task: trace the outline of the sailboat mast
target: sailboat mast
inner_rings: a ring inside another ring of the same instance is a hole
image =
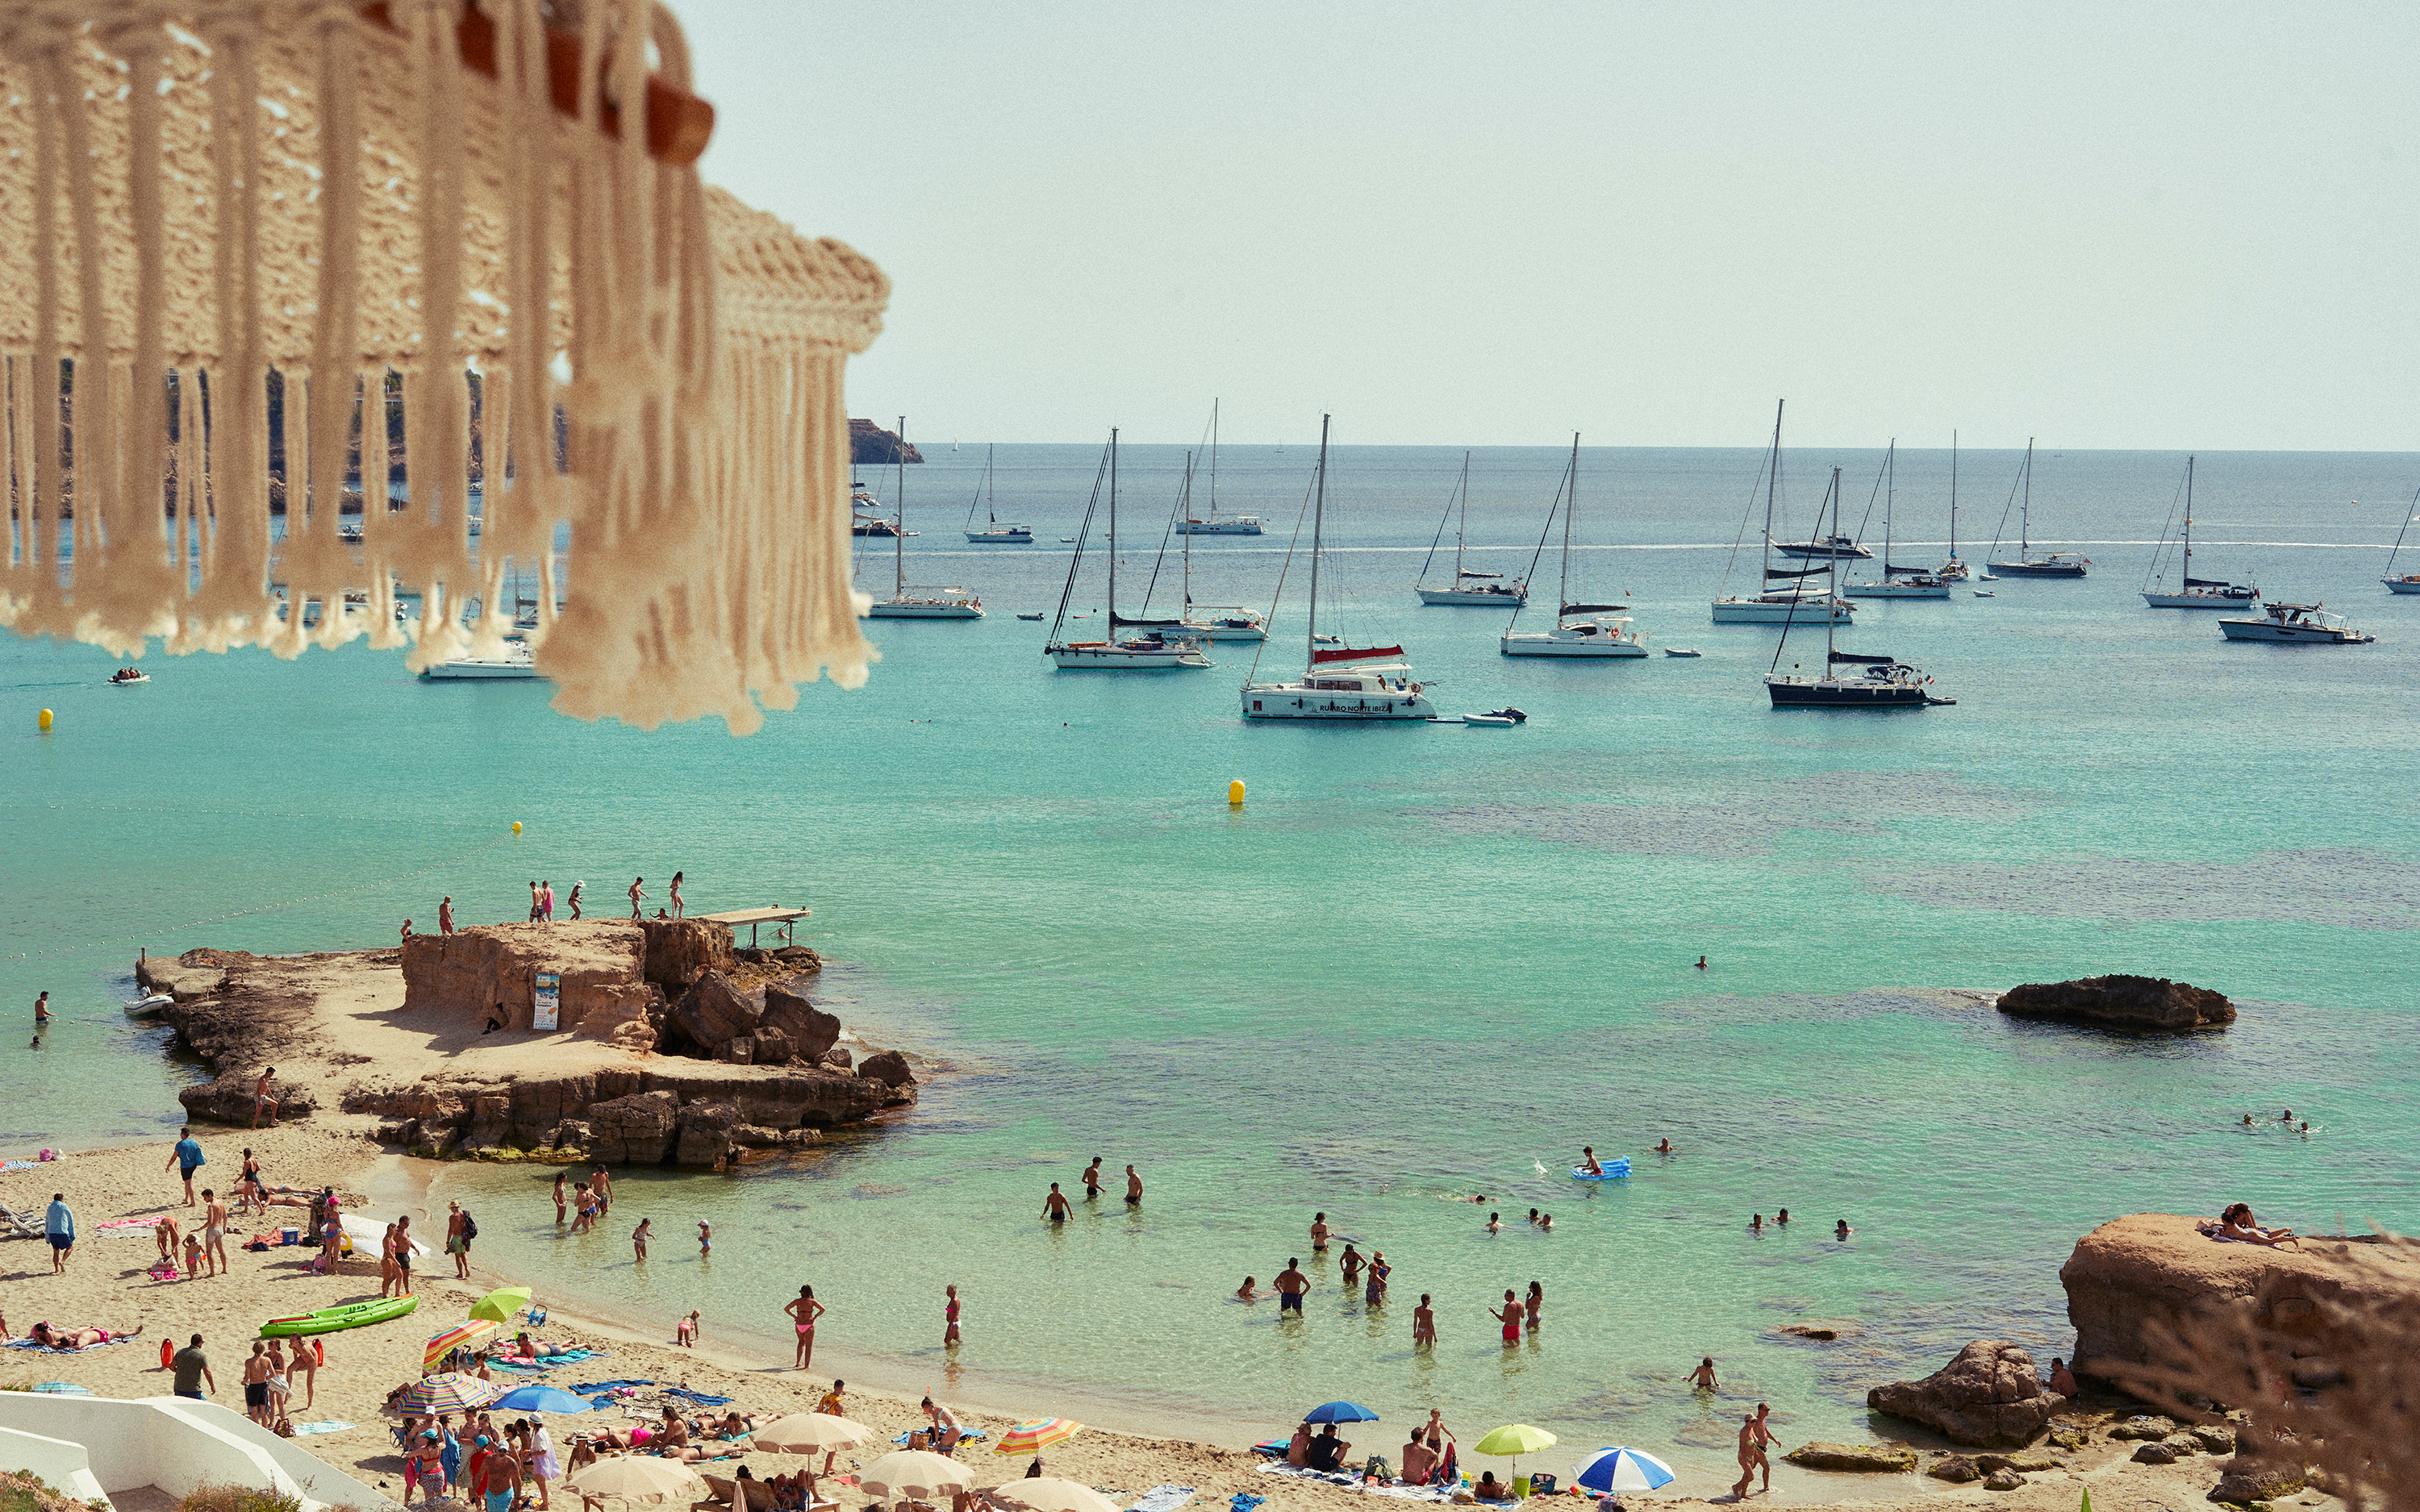
[[[1895,438],[1892,437],[1886,455],[1885,533],[1885,583],[1888,582],[1890,576],[1891,533],[1893,504],[1895,498]]]
[[[1117,558],[1116,538],[1118,464],[1117,454],[1118,428],[1112,427],[1109,449],[1109,503],[1108,535],[1108,595],[1109,640],[1113,643],[1117,640],[1116,587]]]
[[[2195,458],[2189,455],[2183,531],[2183,581],[2180,586],[2181,591],[2189,594],[2193,587],[2191,573],[2191,534]]]
[[[2029,519],[2030,476],[2034,444],[2034,439],[2029,437],[2024,470],[2024,500],[2021,515],[2021,563],[2029,553]]]
[[[1460,513],[1457,522],[1457,550],[1455,563],[1454,589],[1460,590],[1464,576],[1463,571],[1467,508],[1467,485],[1469,466],[1469,454],[1466,450],[1464,469],[1460,484]]]
[[[1949,558],[1954,561],[1958,558],[1956,538],[1957,512],[1958,452],[1959,442],[1958,431],[1953,427],[1952,478],[1950,495],[1949,533]]]
[[[897,480],[895,487],[895,576],[894,597],[905,598],[904,557],[905,523],[904,482],[907,443],[905,430],[905,416],[898,419],[897,448],[895,455]]]
[[[1314,534],[1310,590],[1309,624],[1307,633],[1306,669],[1316,666],[1318,594],[1324,519],[1324,504],[1329,416],[1323,414],[1321,451],[1315,476]]]
[[[1189,563],[1191,532],[1184,532],[1183,535],[1182,555],[1183,587],[1180,614],[1180,624],[1188,619],[1191,606],[1190,594],[1190,569]],[[1194,467],[1194,454],[1187,452],[1180,509],[1180,517],[1190,519],[1190,488]]]
[[[1837,632],[1837,618],[1834,602],[1838,597],[1838,552],[1827,552],[1827,584],[1824,614],[1827,633],[1825,664],[1822,676],[1830,677],[1833,664],[1831,658]],[[1833,470],[1830,491],[1834,527],[1833,535],[1838,535],[1841,469],[1836,466]],[[1821,513],[1819,509],[1818,530],[1821,534]]]
[[[1771,451],[1771,463],[1768,472],[1768,491],[1764,525],[1764,548],[1762,568],[1765,573],[1770,573],[1773,546],[1772,532],[1777,481],[1781,464],[1780,442],[1783,407],[1787,400],[1777,400],[1776,424]],[[1760,579],[1760,594],[1770,580],[1768,576]]]
[[[1210,504],[1205,519],[1215,520],[1217,512],[1216,484],[1218,449],[1219,400],[1214,396],[1213,432],[1210,457]],[[1189,505],[1187,513],[1189,518]]]
[[[1559,587],[1558,624],[1565,607],[1572,602],[1568,581],[1574,517],[1576,511],[1577,474],[1576,470],[1580,433],[1575,433],[1568,475],[1569,483],[1565,504],[1561,566]]]

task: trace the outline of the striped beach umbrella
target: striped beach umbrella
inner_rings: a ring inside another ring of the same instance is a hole
[[[1001,1454],[1038,1454],[1041,1450],[1067,1442],[1082,1430],[1084,1426],[1073,1420],[1056,1417],[1017,1423],[1002,1436],[997,1449]]]
[[[426,1377],[412,1385],[396,1401],[396,1409],[410,1413],[455,1412],[488,1406],[503,1394],[503,1388],[467,1374],[440,1374]]]
[[[1583,1489],[1603,1492],[1656,1490],[1675,1478],[1670,1467],[1652,1455],[1623,1445],[1601,1449],[1582,1462],[1575,1473],[1575,1483]]]
[[[451,1327],[429,1340],[424,1353],[424,1370],[432,1367],[457,1348],[474,1343],[495,1334],[499,1325],[493,1320],[483,1319],[471,1319]]]

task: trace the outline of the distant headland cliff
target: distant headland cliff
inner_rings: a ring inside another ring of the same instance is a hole
[[[870,420],[851,418],[852,463],[892,465],[899,462],[901,450],[905,445],[905,461],[910,464],[921,464],[924,461],[915,445],[903,442],[896,433],[884,429]]]

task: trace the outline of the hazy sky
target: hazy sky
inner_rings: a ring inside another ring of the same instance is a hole
[[[675,0],[719,123],[706,174],[813,236],[837,236],[877,259],[896,284],[886,333],[850,370],[850,408],[929,440],[1074,440],[1120,424],[1138,441],[1190,441],[1218,394],[1231,438],[1308,440],[1326,409],[1352,442],[1551,443],[1580,428],[1591,444],[1759,444],[1786,394],[1794,443],[1945,445],[1954,425],[1976,446],[2402,449],[2419,445],[2420,135],[2411,106],[2420,13],[2398,6],[1502,5],[829,4],[805,0]]]

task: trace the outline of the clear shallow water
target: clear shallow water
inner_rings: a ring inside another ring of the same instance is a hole
[[[1961,704],[1893,717],[1770,712],[1760,686],[1777,631],[1706,623],[1759,461],[1752,451],[1585,453],[1586,591],[1625,593],[1652,639],[1707,654],[1608,666],[1513,664],[1495,656],[1498,613],[1417,608],[1409,590],[1461,459],[1458,449],[1341,451],[1332,519],[1347,633],[1402,640],[1449,711],[1521,704],[1524,730],[1246,728],[1234,702],[1251,647],[1218,647],[1218,671],[1131,680],[1050,672],[1028,612],[1053,608],[1098,450],[1001,449],[1001,510],[1044,537],[1035,548],[966,548],[956,533],[983,456],[939,450],[910,476],[910,581],[968,581],[993,610],[979,624],[876,624],[886,659],[857,694],[819,687],[746,742],[708,726],[643,734],[554,717],[540,687],[417,686],[380,653],[153,660],[147,687],[101,687],[110,659],[90,649],[5,642],[6,1001],[51,987],[65,1022],[14,1062],[0,1123],[12,1146],[162,1134],[182,1075],[116,1009],[133,949],[379,945],[449,891],[466,920],[514,917],[533,874],[605,897],[684,867],[694,908],[803,903],[854,1026],[956,1063],[910,1120],[797,1170],[724,1182],[633,1173],[609,1234],[558,1240],[540,1175],[473,1170],[486,1258],[591,1304],[772,1331],[801,1280],[832,1306],[822,1347],[937,1373],[941,1285],[968,1298],[966,1372],[1047,1412],[1048,1390],[1269,1420],[1342,1394],[1398,1415],[1436,1401],[1459,1426],[1526,1418],[1579,1440],[1714,1447],[1724,1429],[1676,1388],[1700,1353],[1812,1437],[1857,1431],[1863,1389],[1990,1335],[2067,1346],[2056,1266],[2084,1227],[2124,1211],[2209,1211],[2237,1196],[2295,1226],[2415,1222],[2412,995],[2420,878],[2414,721],[2420,606],[2375,581],[2420,462],[2407,455],[2203,455],[2197,567],[2350,611],[2380,643],[2338,650],[2225,644],[2210,615],[2144,609],[2134,593],[2183,465],[2168,454],[2038,456],[2036,545],[2087,543],[2092,578],[1868,606],[1844,643],[1920,662]],[[2222,987],[2245,1008],[2227,1034],[2156,1043],[2007,1023],[1950,994],[2135,969]],[[1195,598],[1267,604],[1311,454],[1225,453],[1219,502],[1272,517],[1270,536],[1195,540]],[[1227,1299],[1300,1253],[1315,1208],[1398,1266],[1389,1306],[1342,1302],[1329,1268],[1301,1325]],[[1502,569],[1527,566],[1563,455],[1547,447],[1476,455],[1471,533]],[[1149,1200],[1046,1230],[1041,1195],[1095,1153],[1143,1169]],[[1129,583],[1146,577],[1182,449],[1127,449]],[[1961,548],[1979,564],[2017,457],[1962,456]],[[1947,456],[1901,453],[1898,538],[1942,539]],[[1879,455],[1791,455],[1792,531],[1806,530],[1823,465],[1844,465],[1854,522]],[[1583,1143],[1639,1157],[1661,1135],[1683,1152],[1605,1187],[1556,1179]],[[1547,1288],[1547,1330],[1508,1355],[1482,1306],[1535,1278]],[[1484,1235],[1469,1194],[1556,1213],[1556,1232]],[[1838,1347],[1780,1344],[1768,1330],[1806,1317],[1855,1319],[1865,1331]],[[2321,1130],[2310,1142],[2229,1129],[2245,1109],[2290,1105]],[[1410,1304],[1436,1295],[1444,1338],[1434,1358],[1409,1350]],[[649,1212],[662,1237],[646,1275],[628,1265],[628,1225]],[[1263,671],[1298,669],[1300,621],[1290,606]],[[716,1224],[710,1269],[680,1240],[697,1216]],[[1744,1220],[1786,1205],[1799,1222],[1757,1240]],[[886,543],[869,543],[862,583],[887,588]]]

